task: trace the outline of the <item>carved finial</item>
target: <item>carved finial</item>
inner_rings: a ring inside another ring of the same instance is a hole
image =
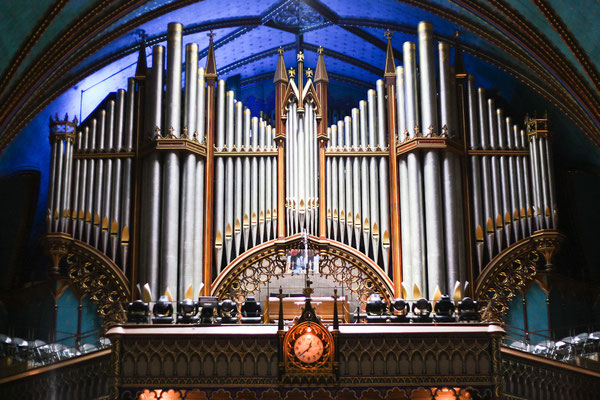
[[[415,131],[415,137],[419,137],[421,136],[420,131],[420,129],[418,124],[416,124],[414,129]]]
[[[434,129],[433,125],[430,125],[428,128],[428,137],[433,137],[434,135]]]
[[[283,55],[284,51],[283,47],[280,46],[277,51],[277,52],[279,55]]]
[[[170,138],[174,138],[175,136],[174,137],[174,132],[175,130],[173,126],[172,125],[169,129],[169,133],[168,137]]]
[[[197,142],[198,140],[198,132],[196,129],[193,134],[193,140]]]
[[[217,71],[214,50],[214,41],[213,39],[215,35],[212,30],[208,33],[209,41],[209,45],[206,64],[205,71],[205,75],[208,80],[217,78]]]
[[[146,76],[147,74],[146,51],[145,53],[146,41],[147,35],[144,30],[139,30],[140,40],[140,44],[137,63],[135,75],[138,79]]]
[[[317,52],[320,56],[321,55],[324,53],[324,50],[322,46],[319,46],[318,50],[317,48]]]
[[[386,82],[390,83],[394,82],[395,78],[396,70],[394,57],[394,53],[392,45],[391,40],[393,33],[388,29],[384,34],[387,39],[386,54],[386,58],[384,71],[384,75],[386,78]]]
[[[384,34],[384,36],[385,36],[387,40],[391,40],[391,38],[393,35],[393,34],[388,28]]]
[[[299,62],[303,62],[304,60],[304,55],[302,51],[300,51],[297,55],[297,61]]]
[[[294,78],[296,74],[296,72],[294,68],[289,68],[288,70],[288,74],[290,78]]]
[[[285,64],[283,56],[284,52],[284,51],[283,47],[279,47],[277,51],[279,55],[278,58],[276,69],[273,82],[276,83],[281,83],[279,82],[287,83],[288,81],[288,76],[286,72]]]
[[[217,35],[213,32],[212,28],[210,31],[211,32],[206,35],[209,37],[211,41],[215,39],[212,39]]]
[[[184,126],[183,130],[183,134],[185,138],[188,138],[188,127],[186,126]]]
[[[313,74],[313,72],[311,68],[307,68],[307,71],[306,69],[305,74],[309,79],[312,78]]]
[[[448,128],[446,124],[444,124],[444,126],[442,128],[442,135],[440,136],[444,137],[448,137]]]
[[[405,141],[409,139],[409,133],[408,129],[405,129],[404,133],[405,139]]]
[[[315,72],[315,80],[314,78],[315,83],[323,82],[328,83],[329,81],[327,71],[325,65],[323,54],[325,50],[321,47],[320,46],[317,52],[318,52],[318,57],[317,64]]]
[[[154,138],[157,139],[155,138],[160,138],[161,136],[161,130],[157,125],[154,130],[155,134]]]

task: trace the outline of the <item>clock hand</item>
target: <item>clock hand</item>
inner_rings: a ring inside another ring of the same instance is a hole
[[[301,356],[307,352],[311,347],[312,345],[312,341],[311,341],[308,347],[300,354],[298,355]]]

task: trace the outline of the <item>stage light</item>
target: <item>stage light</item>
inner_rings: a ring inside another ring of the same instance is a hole
[[[198,303],[189,298],[182,301],[178,302],[177,307],[177,313],[178,311],[177,320],[177,324],[195,324],[199,322],[198,311]]]
[[[149,304],[139,299],[129,303],[127,309],[127,323],[148,323],[149,308]]]
[[[412,304],[413,322],[430,322],[431,320],[430,313],[431,315],[432,307],[431,302],[424,298],[420,298]]]
[[[221,323],[228,324],[234,324],[238,322],[237,315],[238,314],[237,305],[233,300],[229,299],[225,299],[219,303],[218,310],[219,317],[221,318]]]
[[[168,296],[164,295],[159,297],[159,300],[155,304],[153,308],[153,315],[152,320],[153,324],[173,324],[173,305],[169,300]]]
[[[455,322],[456,320],[454,314],[455,310],[455,306],[448,295],[442,295],[440,299],[436,303],[434,309],[435,313],[434,320],[437,322]]]
[[[458,311],[459,321],[479,321],[480,317],[478,310],[478,303],[469,297],[466,297],[461,300],[463,301],[458,302]]]
[[[200,308],[200,323],[205,324],[211,324],[215,322],[215,312],[218,307],[218,298],[213,296],[200,296],[199,299],[198,304]]]
[[[262,310],[260,303],[253,297],[247,297],[243,304],[241,309],[242,315],[241,319],[242,323],[262,323],[262,318],[261,314]]]
[[[372,323],[385,322],[388,316],[384,315],[387,308],[386,305],[381,298],[379,294],[373,293],[369,298],[366,304],[367,322]]]
[[[391,322],[408,322],[407,315],[409,313],[410,309],[408,302],[400,298],[396,298],[392,303],[390,309],[392,315],[390,317]]]

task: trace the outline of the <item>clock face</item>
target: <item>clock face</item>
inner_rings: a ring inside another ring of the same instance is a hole
[[[320,338],[315,335],[311,333],[306,333],[298,337],[294,344],[294,353],[299,360],[305,363],[310,364],[315,362],[319,360],[323,354],[324,348],[323,342]]]

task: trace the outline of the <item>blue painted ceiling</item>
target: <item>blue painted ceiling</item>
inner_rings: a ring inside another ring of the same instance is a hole
[[[287,66],[295,65],[295,52],[300,47],[305,49],[307,66],[315,67],[317,46],[325,48],[328,71],[334,80],[350,82],[359,87],[369,87],[380,77],[384,64],[385,29],[394,31],[393,44],[400,65],[402,42],[416,39],[416,24],[422,20],[433,21],[436,38],[456,43],[455,32],[459,33],[458,41],[472,63],[470,73],[485,70],[482,61],[531,88],[556,107],[596,144],[600,144],[600,95],[596,61],[600,55],[597,18],[600,2],[589,0],[575,3],[556,0],[401,0],[270,0],[264,1],[228,0],[113,1],[108,7],[101,1],[48,1],[22,2],[13,0],[2,2],[6,11],[0,14],[0,123],[0,152],[42,110],[62,93],[75,86],[80,90],[90,86],[89,76],[97,83],[124,69],[131,76],[142,32],[146,35],[147,55],[151,46],[165,41],[167,24],[176,20],[184,25],[184,43],[197,42],[203,51],[207,48],[209,30],[215,31],[217,67],[221,78],[239,74],[243,80],[271,80],[278,46],[286,48],[285,59]],[[512,86],[508,85],[499,89],[510,93]]]

